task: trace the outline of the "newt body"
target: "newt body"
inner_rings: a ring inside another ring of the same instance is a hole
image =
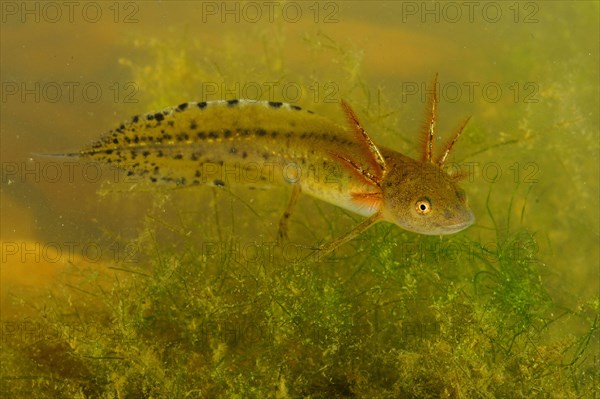
[[[385,220],[411,231],[423,234],[449,234],[462,230],[473,223],[474,217],[467,204],[464,192],[457,185],[457,180],[443,171],[442,166],[461,132],[464,124],[447,144],[443,153],[435,159],[433,153],[433,144],[437,98],[430,99],[429,123],[424,136],[423,160],[414,160],[393,150],[377,146],[371,141],[347,103],[341,102],[350,124],[349,129],[297,106],[285,103],[242,100],[185,103],[159,112],[136,116],[76,155],[89,159],[109,163],[154,182],[182,186],[207,184],[217,186],[240,184],[259,186],[289,184],[294,187],[292,198],[280,226],[280,235],[285,236],[286,223],[298,196],[302,192],[367,217],[365,221],[345,236],[321,248],[327,252],[355,236],[375,222]]]

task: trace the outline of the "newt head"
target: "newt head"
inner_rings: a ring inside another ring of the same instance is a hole
[[[422,136],[422,151],[421,160],[414,160],[395,151],[384,148],[379,149],[370,139],[348,104],[342,101],[342,105],[350,125],[360,146],[362,154],[368,161],[364,166],[343,155],[332,153],[341,163],[371,189],[365,192],[352,193],[352,199],[358,205],[377,210],[366,225],[381,220],[392,222],[407,230],[421,234],[434,235],[452,234],[462,230],[473,224],[475,219],[468,205],[465,193],[457,184],[462,176],[453,176],[446,173],[443,167],[454,145],[460,136],[470,118],[465,120],[453,134],[438,156],[434,156],[434,146],[437,105],[437,74],[433,82],[434,87],[428,101],[427,117]]]
[[[445,145],[441,153],[436,157],[434,153],[436,117],[437,111],[437,74],[433,82],[433,90],[428,100],[427,117],[422,134],[422,152],[420,161],[411,159],[397,153],[388,151],[386,158],[387,169],[382,178],[381,186],[382,192],[382,217],[410,231],[431,235],[451,234],[463,230],[474,223],[475,218],[467,203],[465,192],[456,184],[464,175],[451,176],[444,171],[443,167],[454,145],[462,133],[470,118],[465,119]]]
[[[387,155],[386,162],[390,167],[389,171],[385,174],[381,183],[382,195],[382,219],[394,223],[407,230],[425,235],[442,235],[455,233],[464,229],[473,224],[475,218],[468,205],[465,193],[457,184],[457,178],[448,175],[437,165],[427,162],[416,161],[396,153]]]

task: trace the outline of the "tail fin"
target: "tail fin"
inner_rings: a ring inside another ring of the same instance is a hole
[[[33,157],[50,158],[77,158],[81,156],[81,152],[77,152],[55,153],[49,153],[51,154],[43,153],[35,153],[33,152],[29,154]]]

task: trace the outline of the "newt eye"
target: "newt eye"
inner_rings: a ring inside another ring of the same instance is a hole
[[[431,202],[429,198],[425,197],[422,198],[416,201],[415,205],[417,213],[424,215],[428,214],[431,210]]]

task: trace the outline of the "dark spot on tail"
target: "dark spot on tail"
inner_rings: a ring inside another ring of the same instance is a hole
[[[219,187],[223,187],[225,186],[225,182],[221,181],[223,180],[217,179],[215,180],[213,181],[215,182],[213,182],[215,186]]]
[[[235,99],[233,100],[229,100],[228,99],[227,104],[229,107],[233,107],[237,105],[238,105],[239,101],[240,100]]]
[[[302,110],[302,108],[296,105],[290,105],[291,109],[298,111]]]
[[[188,141],[189,139],[189,135],[186,133],[184,132],[176,135],[176,140],[179,141]]]
[[[203,102],[205,101],[197,103],[198,108],[202,109],[206,108],[207,104],[207,102]]]
[[[270,107],[277,108],[281,107],[284,104],[281,102],[277,102],[269,101],[268,104]]]
[[[177,111],[183,111],[188,107],[188,103],[183,103],[177,106]]]
[[[156,113],[154,116],[155,119],[160,122],[160,121],[164,120],[164,115],[161,113]]]

